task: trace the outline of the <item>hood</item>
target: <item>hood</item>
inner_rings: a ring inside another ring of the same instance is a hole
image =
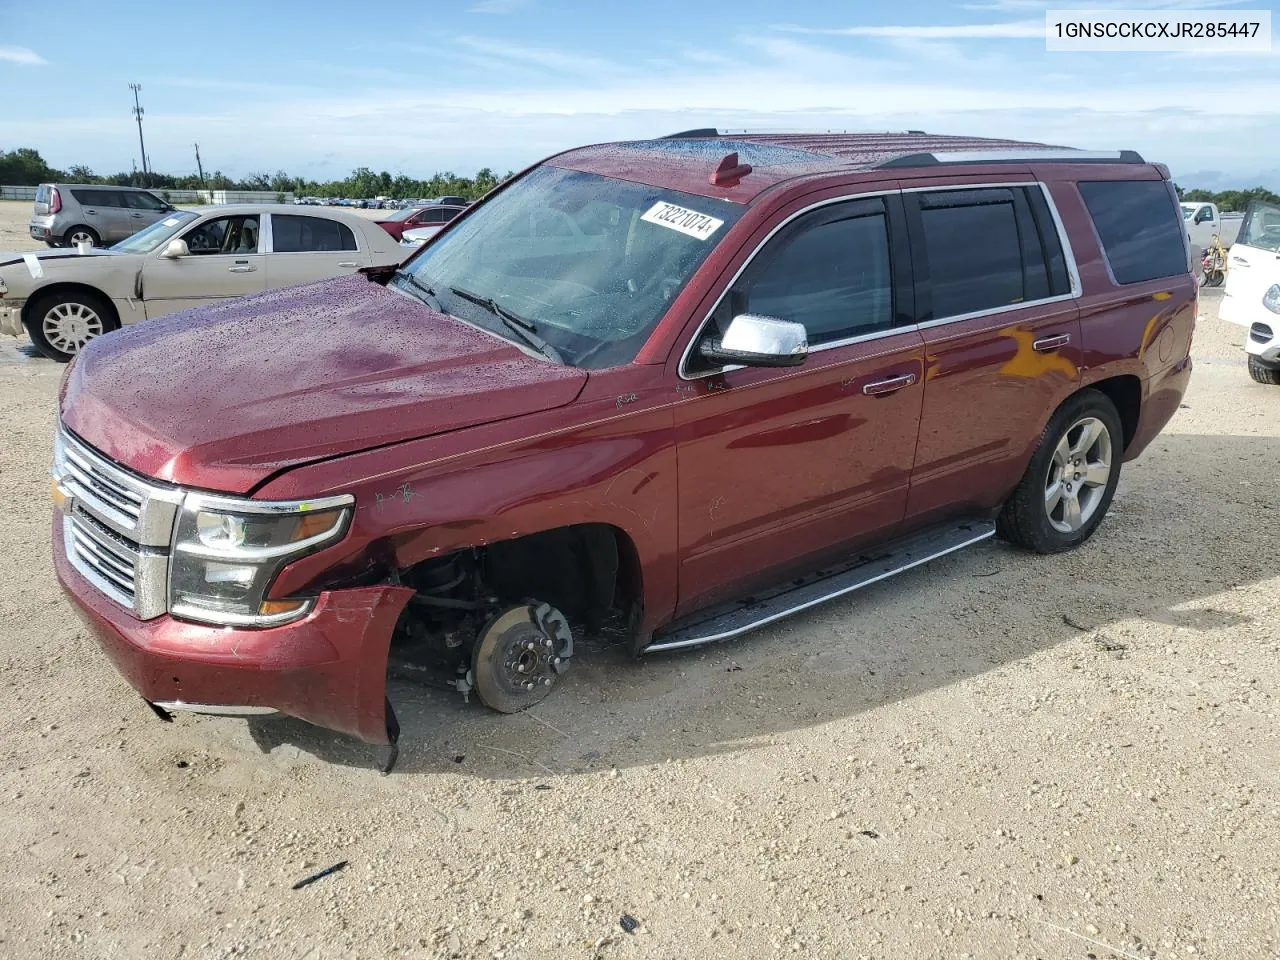
[[[60,416],[67,427],[105,454],[143,474],[173,483],[243,494],[282,469],[333,456],[555,408],[573,401],[587,380],[586,372],[531,357],[515,346],[357,275],[281,290],[149,321],[91,341],[70,370]]]
[[[33,258],[39,261],[44,261],[74,258],[109,256],[116,257],[134,255],[108,248],[95,247],[90,249],[88,253],[82,254],[75,248],[53,248],[23,253],[8,253],[0,254],[0,267],[9,266],[29,260]]]

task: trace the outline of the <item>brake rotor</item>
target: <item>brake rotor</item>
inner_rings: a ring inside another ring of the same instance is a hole
[[[473,649],[472,668],[475,691],[485,705],[501,713],[519,712],[539,702],[548,695],[559,677],[566,671],[573,652],[572,632],[564,615],[550,604],[528,603],[506,609],[489,621],[481,630]]]

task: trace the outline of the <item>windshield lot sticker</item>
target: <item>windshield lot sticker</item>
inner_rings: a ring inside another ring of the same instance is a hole
[[[44,274],[43,268],[35,254],[28,253],[23,255],[23,259],[32,279],[38,280],[43,278]]]
[[[700,240],[706,240],[711,236],[723,225],[723,221],[705,214],[669,203],[660,201],[643,214],[641,220],[660,225]]]
[[[164,220],[163,223],[166,226],[172,226],[176,225],[180,222],[179,218],[172,217]]]

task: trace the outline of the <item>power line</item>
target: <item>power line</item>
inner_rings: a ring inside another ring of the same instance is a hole
[[[130,83],[129,86],[133,93],[135,101],[135,105],[132,112],[136,118],[138,128],[141,160],[143,169],[144,185],[149,185],[149,167],[143,137],[143,119],[144,109],[140,106],[139,95],[142,86],[137,83]]]

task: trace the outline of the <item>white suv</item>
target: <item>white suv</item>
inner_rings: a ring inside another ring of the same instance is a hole
[[[1221,319],[1248,328],[1245,346],[1250,374],[1256,382],[1280,386],[1280,205],[1255,201],[1248,208],[1237,239],[1231,248],[1224,297],[1219,314]]]

